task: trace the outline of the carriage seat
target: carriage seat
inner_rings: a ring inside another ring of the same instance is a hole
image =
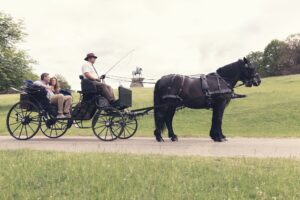
[[[83,79],[85,78],[81,75],[80,74],[79,78],[81,81],[81,93],[84,94],[97,94],[99,93],[93,81],[87,79]]]

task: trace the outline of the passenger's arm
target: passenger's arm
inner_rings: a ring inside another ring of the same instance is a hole
[[[32,84],[43,87],[47,89],[51,89],[51,86],[49,86],[45,85],[38,81],[36,81]]]

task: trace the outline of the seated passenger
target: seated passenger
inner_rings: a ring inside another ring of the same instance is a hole
[[[70,117],[70,107],[72,99],[70,98],[66,98],[61,94],[54,94],[54,93],[51,86],[49,85],[50,79],[49,74],[47,73],[43,73],[42,75],[41,73],[41,78],[39,81],[35,81],[33,84],[44,87],[47,91],[47,97],[50,101],[50,103],[53,103],[58,105],[58,113],[57,118],[63,118]],[[65,102],[65,107],[64,105]],[[63,114],[65,113],[66,115]]]
[[[70,95],[64,95],[61,93],[61,89],[58,82],[56,77],[51,77],[50,80],[49,84],[51,87],[53,93],[57,96],[59,96],[56,98],[52,98],[52,102],[50,99],[50,102],[56,104],[60,104],[57,102],[61,99],[57,98],[62,96],[60,95],[63,95],[63,96],[64,104],[64,115],[68,118],[70,118],[71,117],[70,112],[72,101],[72,96]]]
[[[107,99],[112,106],[117,103],[117,102],[114,95],[112,87],[108,85],[104,82],[105,75],[103,75],[99,78],[94,66],[93,66],[97,58],[93,53],[88,53],[84,60],[87,61],[87,62],[83,64],[82,68],[82,72],[84,79],[88,79],[91,81],[93,81],[93,83],[96,87],[98,92]]]

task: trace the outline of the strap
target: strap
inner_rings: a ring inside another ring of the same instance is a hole
[[[97,71],[93,64],[91,64],[94,70],[98,77],[99,78],[101,77],[99,76]]]

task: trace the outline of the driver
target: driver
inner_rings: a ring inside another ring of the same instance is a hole
[[[84,79],[88,79],[94,82],[92,83],[96,86],[99,93],[108,100],[111,105],[114,106],[114,104],[117,104],[117,102],[114,95],[112,87],[108,85],[104,82],[105,76],[106,75],[102,75],[99,80],[99,77],[94,67],[94,64],[97,58],[94,53],[88,53],[84,60],[86,61],[82,66],[82,73],[84,77]]]

